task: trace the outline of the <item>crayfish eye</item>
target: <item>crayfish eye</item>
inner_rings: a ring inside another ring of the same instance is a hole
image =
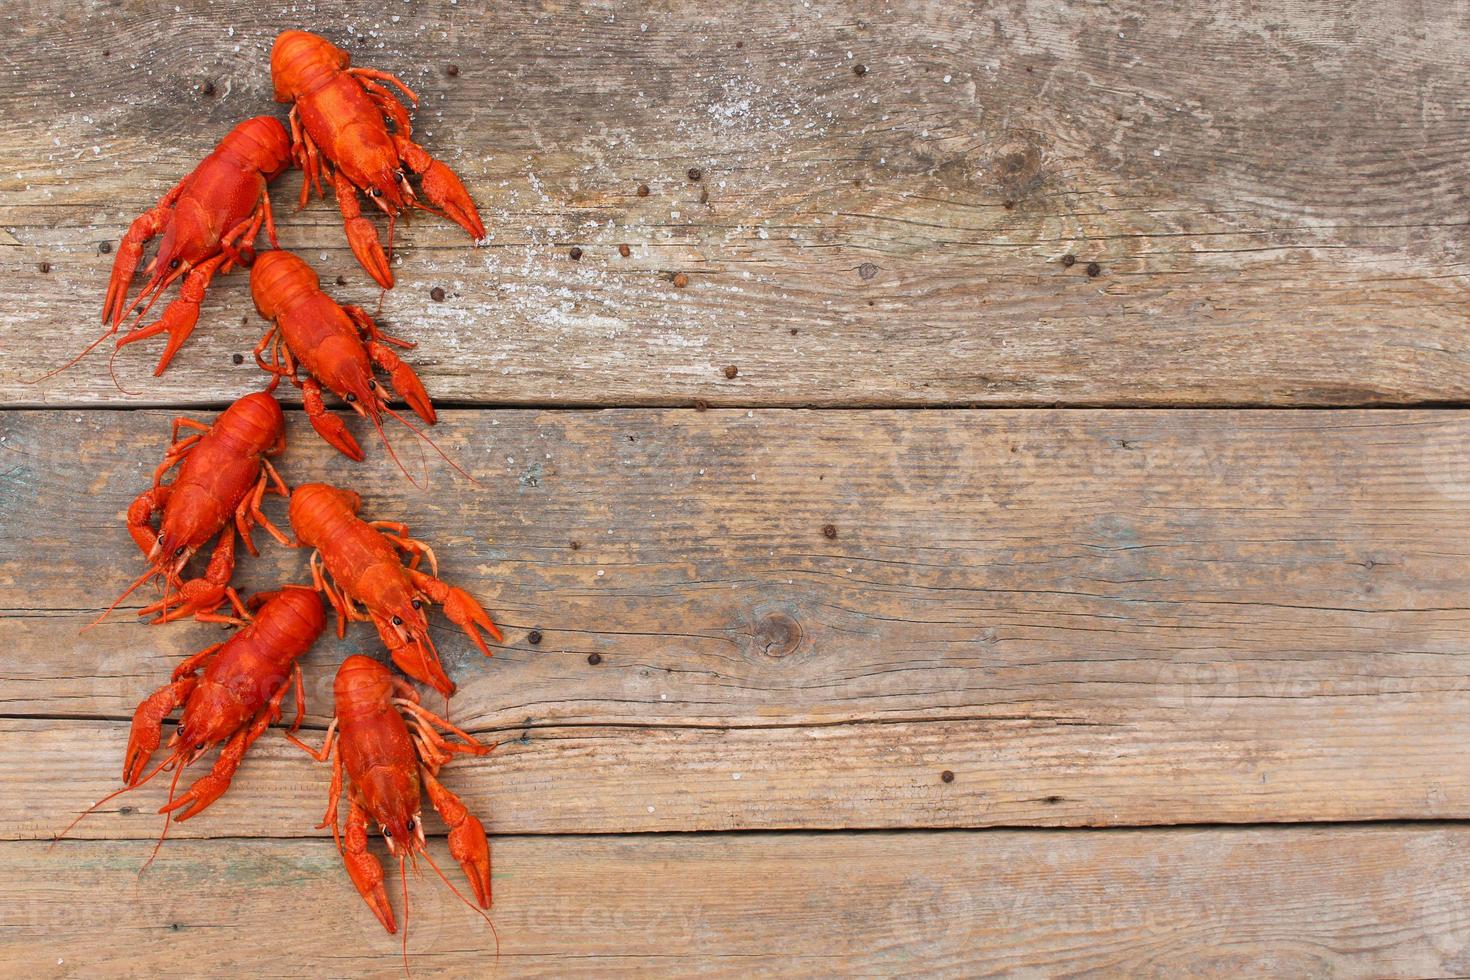
[[[401,626],[403,623],[403,619],[399,616],[395,615],[392,619],[393,624],[396,626]]]
[[[381,830],[383,835],[386,839],[391,839],[392,835],[391,830],[385,827]]]
[[[375,198],[380,197],[382,193],[380,189],[375,187],[368,190],[368,196]]]
[[[179,546],[174,553],[177,558],[183,556],[186,550],[186,546]]]
[[[367,385],[370,390],[375,390],[377,386],[375,379],[368,379]]]
[[[169,266],[170,269],[177,269],[181,263],[181,259],[175,258],[170,261]]]
[[[345,399],[350,403],[355,403],[357,400],[357,396],[353,393],[350,392],[346,394]]]
[[[414,830],[415,826],[415,818],[410,817],[407,823],[407,829],[410,831]]]
[[[422,609],[422,602],[418,599],[414,599],[411,603],[414,609]]]
[[[207,747],[207,743],[201,742],[196,744],[195,749],[199,751],[203,751]]]
[[[184,724],[180,723],[176,729],[176,735],[182,739],[185,735],[185,728]]]

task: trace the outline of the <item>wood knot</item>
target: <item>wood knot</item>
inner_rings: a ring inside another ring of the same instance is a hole
[[[770,611],[760,617],[755,626],[755,640],[758,646],[765,655],[775,658],[785,657],[795,651],[800,644],[803,634],[799,623],[789,615],[780,611]]]
[[[1042,147],[1033,142],[1017,139],[1004,142],[990,158],[989,168],[991,178],[999,187],[1008,201],[1023,197],[1035,189],[1044,180]]]

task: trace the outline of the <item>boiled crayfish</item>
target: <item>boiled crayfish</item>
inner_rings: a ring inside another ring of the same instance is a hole
[[[378,827],[392,856],[399,860],[406,904],[405,858],[420,854],[443,877],[427,853],[421,813],[421,789],[447,825],[450,855],[461,865],[481,909],[491,905],[490,852],[483,825],[436,776],[454,754],[484,755],[492,749],[421,706],[413,687],[372,658],[354,654],[343,662],[334,681],[335,713],[320,751],[311,749],[293,735],[287,737],[321,761],[331,760],[333,769],[327,813],[319,827],[330,826],[354,885],[389,934],[397,929],[386,891],[381,863],[368,850],[369,821]],[[348,803],[346,830],[341,830],[339,802],[345,789]],[[405,950],[408,911],[404,904]]]
[[[191,655],[174,670],[170,681],[143,700],[135,711],[123,768],[125,787],[97,802],[88,812],[120,794],[143,785],[161,770],[175,770],[169,801],[158,811],[180,821],[196,816],[224,794],[250,746],[281,716],[281,702],[294,682],[297,712],[292,731],[299,727],[305,708],[298,659],[308,651],[325,627],[325,616],[320,599],[313,590],[289,585],[278,592],[257,594],[252,600],[256,613],[241,612],[244,628],[225,641]],[[173,796],[182,771],[220,743],[224,744],[210,773],[201,777],[182,796]],[[144,771],[160,743],[162,721],[182,705],[183,715],[168,743],[171,755],[151,771]]]
[[[289,519],[301,544],[316,549],[310,558],[314,585],[326,595],[337,614],[338,636],[343,637],[347,620],[372,621],[398,668],[449,698],[456,688],[445,673],[429,633],[424,601],[442,604],[446,616],[464,630],[485,656],[493,655],[478,631],[483,628],[497,643],[503,638],[487,612],[467,593],[438,579],[437,561],[430,547],[409,537],[406,524],[382,521],[366,522],[357,516],[362,504],[355,492],[312,482],[294,490],[289,505]],[[417,569],[426,556],[433,574],[425,574]],[[399,552],[411,556],[405,567]]]
[[[140,585],[157,575],[164,581],[165,597],[139,611],[139,615],[158,614],[154,622],[164,622],[192,615],[200,621],[234,622],[232,618],[215,613],[228,600],[239,613],[241,601],[229,585],[235,562],[234,542],[237,531],[251,555],[258,554],[250,534],[257,523],[283,545],[291,542],[263,514],[260,503],[267,491],[287,496],[287,487],[268,459],[285,449],[285,424],[282,409],[271,394],[259,392],[241,397],[208,425],[182,416],[172,422],[172,444],[154,473],[152,485],[135,499],[127,511],[128,531],[151,565],[93,624],[99,622]],[[203,576],[184,581],[181,572],[195,553],[217,534],[218,541]],[[179,471],[171,484],[162,484],[164,473],[178,465]],[[161,511],[162,518],[156,532],[151,522]],[[198,430],[180,440],[182,429]]]
[[[363,216],[357,199],[361,191],[390,218],[390,248],[394,221],[408,206],[441,213],[478,240],[484,237],[484,227],[472,199],[455,173],[413,141],[407,112],[387,83],[416,105],[417,97],[397,76],[377,70],[351,67],[349,54],[321,37],[305,31],[288,30],[277,37],[270,60],[276,101],[290,104],[291,153],[304,172],[300,203],[304,206],[314,185],[321,195],[324,163],[331,167],[330,177],[352,251],[362,265],[384,289],[393,287],[393,276],[385,252],[371,223]],[[419,175],[422,192],[434,208],[419,202],[406,176],[409,172]]]
[[[326,441],[353,460],[363,460],[363,451],[340,418],[327,412],[322,395],[324,387],[347,402],[356,413],[370,420],[395,458],[381,427],[382,414],[391,415],[433,446],[433,442],[390,406],[373,374],[375,366],[388,373],[393,388],[424,421],[432,425],[438,418],[417,375],[388,346],[413,347],[412,343],[382,333],[368,313],[358,306],[340,305],[320,289],[318,275],[298,255],[274,249],[258,256],[251,271],[251,292],[258,311],[272,325],[253,351],[258,365],[275,376],[272,387],[283,377],[302,387],[304,409],[313,427]],[[304,369],[307,377],[298,380],[299,369]]]
[[[153,374],[161,375],[197,324],[202,300],[213,277],[247,262],[262,224],[272,245],[277,242],[267,185],[291,164],[290,142],[283,124],[271,116],[258,116],[237,124],[205,159],[151,209],[135,220],[123,238],[115,257],[101,318],[109,328],[63,370],[119,330],[123,319],[145,301],[140,320],[170,285],[182,277],[180,292],[158,321],[146,326],[135,326],[118,339],[118,348],[165,332],[170,336]],[[145,269],[149,282],[132,303],[127,302],[130,285],[148,240],[162,235],[156,255]]]

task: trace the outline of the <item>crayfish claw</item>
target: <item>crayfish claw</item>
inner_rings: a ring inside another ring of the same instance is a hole
[[[476,240],[484,238],[485,232],[483,223],[473,202],[463,184],[450,168],[435,159],[421,175],[421,188],[425,197]]]
[[[188,676],[176,680],[156,690],[141,702],[135,711],[125,756],[123,779],[130,787],[138,783],[149,760],[160,744],[162,721],[191,694],[197,682],[196,678]]]
[[[348,819],[341,846],[344,864],[355,887],[389,934],[396,933],[396,924],[383,882],[384,876],[381,864],[368,848],[368,838],[365,812],[354,799],[350,805]]]
[[[434,775],[426,769],[421,769],[421,780],[432,804],[449,828],[448,843],[451,856],[459,863],[472,887],[477,901],[483,909],[491,906],[491,866],[488,840],[483,825],[478,818],[471,814],[458,797],[443,786]]]
[[[461,627],[485,656],[493,656],[492,652],[480,634],[479,629],[483,629],[497,642],[502,642],[502,635],[488,614],[473,597],[463,590],[456,587],[448,587],[446,596],[443,601],[443,609],[446,616],[457,625]]]
[[[230,779],[213,772],[205,775],[195,782],[186,793],[161,807],[159,813],[172,813],[175,821],[182,822],[201,812],[221,797],[230,785]]]
[[[366,346],[370,356],[375,364],[389,373],[393,389],[422,420],[431,425],[436,423],[437,416],[428,395],[416,373],[385,344],[378,341],[369,341]]]
[[[363,267],[382,288],[389,289],[394,286],[394,278],[385,253],[374,226],[368,219],[360,216],[348,219],[344,223],[349,244],[356,258]]]
[[[310,380],[303,385],[303,407],[311,424],[320,436],[336,449],[355,461],[362,461],[365,457],[360,446],[348,430],[341,418],[327,411],[322,396],[320,385],[314,381]]]
[[[389,652],[394,664],[407,675],[429,685],[446,699],[451,698],[457,687],[448,677],[437,655],[429,644],[419,640],[411,639],[400,645],[388,644]],[[380,636],[387,640],[392,634],[379,626]]]

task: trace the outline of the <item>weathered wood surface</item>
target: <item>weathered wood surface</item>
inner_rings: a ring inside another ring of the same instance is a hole
[[[438,634],[460,687],[453,718],[506,741],[493,762],[462,773],[460,784],[515,832],[823,827],[1123,824],[1463,816],[1470,805],[1470,776],[1455,761],[1470,734],[1466,667],[1470,478],[1463,455],[1470,419],[1461,412],[1078,411],[844,412],[623,410],[604,412],[448,411],[437,434],[483,483],[478,489],[438,466],[430,493],[415,492],[381,457],[359,466],[325,452],[293,412],[287,479],[353,481],[377,516],[411,516],[415,532],[436,546],[446,576],[481,596],[507,626],[507,646],[487,662],[447,623]],[[16,721],[5,729],[6,781],[27,787],[0,823],[6,836],[43,837],[114,784],[126,718],[178,659],[218,635],[214,626],[141,627],[124,612],[79,638],[76,634],[136,573],[121,516],[166,440],[168,412],[13,412],[2,416],[0,603],[14,654],[4,668],[4,714],[98,720],[99,724]],[[267,748],[241,777],[253,790],[197,826],[202,834],[309,833],[323,778],[301,785],[305,762]],[[331,673],[346,651],[378,648],[361,625],[342,644],[326,639],[306,662],[313,723],[325,724]],[[303,578],[306,555],[272,547],[240,570],[248,587]],[[102,836],[153,834],[156,819],[115,811],[83,829]]]
[[[1129,826],[1176,824],[1463,818],[1470,814],[1470,784],[1459,761],[1469,732],[1463,695],[1403,697],[1395,708],[1318,706],[1297,710],[1254,709],[1220,723],[1184,704],[1113,724],[1037,719],[878,723],[754,729],[619,726],[553,727],[506,733],[490,758],[446,769],[445,782],[498,833],[548,834],[680,831]],[[50,840],[98,799],[122,787],[119,774],[129,731],[124,721],[0,720],[0,779],[12,801],[0,818],[0,839]],[[202,816],[170,830],[170,837],[320,837],[330,774],[275,734],[256,744],[227,795]],[[161,832],[168,785],[163,779],[116,799],[83,820],[69,837],[150,841]],[[208,770],[200,764],[180,787]]]
[[[1003,832],[979,833],[508,838],[494,842],[496,921],[503,945],[498,963],[485,924],[455,902],[431,874],[413,880],[408,948],[414,974],[588,976],[927,975],[975,977],[1004,975],[1451,976],[1470,971],[1470,832],[1463,828],[1372,827],[1071,833]],[[148,846],[128,843],[70,843],[50,851],[32,842],[0,845],[11,886],[32,901],[0,903],[0,950],[8,969],[25,976],[178,975],[182,964],[220,976],[393,976],[402,969],[397,938],[385,935],[350,886],[329,842],[173,841],[144,875],[136,875]]]
[[[100,357],[45,385],[26,384],[89,338],[112,257],[98,251],[207,152],[236,118],[272,110],[266,52],[277,30],[305,22],[345,44],[362,62],[398,72],[424,96],[418,124],[426,145],[463,173],[492,229],[483,249],[434,218],[400,228],[399,287],[384,300],[385,319],[423,344],[412,358],[439,399],[523,404],[1109,404],[1339,404],[1463,400],[1470,396],[1470,333],[1464,329],[1470,115],[1464,58],[1470,24],[1456,3],[1319,5],[1010,2],[1002,5],[837,3],[668,4],[655,10],[564,3],[430,4],[107,4],[41,0],[0,10],[0,61],[11,82],[0,93],[0,298],[9,336],[0,351],[0,402],[73,404],[121,401]],[[157,347],[119,358],[122,382],[154,403],[220,402],[258,384],[258,370],[229,357],[249,350],[261,330],[239,275],[213,289],[198,334],[161,382],[147,378]],[[375,292],[351,262],[331,203],[288,216],[297,178],[279,185],[284,245],[305,250],[344,298],[371,304]]]

